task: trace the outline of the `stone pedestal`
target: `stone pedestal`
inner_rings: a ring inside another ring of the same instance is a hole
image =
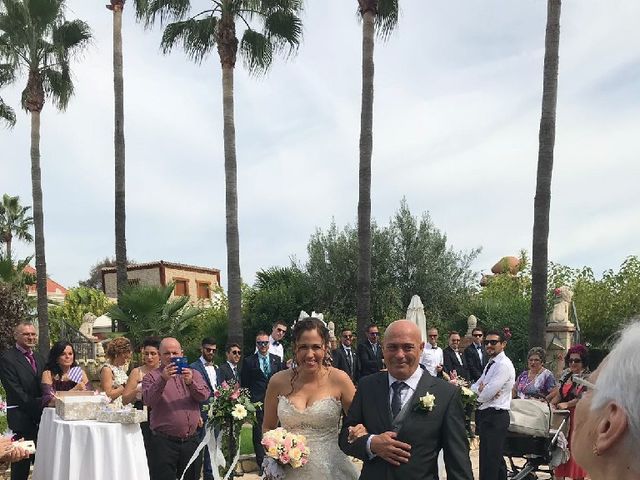
[[[548,325],[546,329],[545,342],[547,354],[546,363],[545,367],[552,371],[557,379],[564,368],[564,359],[568,350],[572,345],[576,327],[570,322],[564,323],[552,323]]]

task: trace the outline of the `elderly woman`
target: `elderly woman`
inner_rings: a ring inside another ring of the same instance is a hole
[[[570,411],[569,450],[572,451],[571,440],[572,432],[575,426],[574,413],[576,405],[585,389],[584,384],[577,381],[590,373],[587,366],[588,360],[588,350],[582,345],[575,345],[569,349],[565,359],[565,364],[569,367],[564,370],[559,381],[559,385],[551,399],[551,403],[558,409]],[[554,471],[554,476],[556,479],[565,478],[570,478],[576,480],[582,480],[587,474],[575,461],[572,455],[567,462],[557,467]]]
[[[131,357],[132,350],[130,340],[121,336],[110,341],[106,350],[107,363],[101,368],[100,375],[100,387],[112,401],[122,402],[121,397],[124,391],[128,378],[127,371],[127,367]]]
[[[527,358],[528,360],[528,369],[523,371],[518,377],[513,389],[513,397],[523,399],[544,397],[545,398],[551,393],[556,384],[556,380],[552,372],[544,367],[546,355],[545,349],[538,347],[534,347],[529,350]]]
[[[614,479],[619,480],[635,480],[640,478],[640,457],[637,451],[640,444],[640,359],[640,318],[636,320],[624,330],[611,352],[589,378],[588,382],[579,380],[589,388],[576,407],[575,416],[575,426],[572,439],[572,453],[578,463],[588,471],[592,480]]]
[[[55,399],[55,393],[59,391],[82,390],[90,389],[90,384],[87,375],[77,364],[75,357],[75,351],[71,343],[64,341],[59,341],[54,344],[50,350],[48,359],[43,372],[41,381],[42,389],[42,406],[53,406]]]

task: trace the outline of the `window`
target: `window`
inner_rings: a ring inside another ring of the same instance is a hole
[[[131,286],[139,286],[140,284],[140,279],[128,279],[128,285]]]
[[[180,279],[174,278],[173,280],[175,283],[174,295],[177,296],[187,296],[189,295],[188,284],[188,280],[184,279]]]
[[[210,299],[210,283],[206,282],[197,282],[197,298],[200,299]]]

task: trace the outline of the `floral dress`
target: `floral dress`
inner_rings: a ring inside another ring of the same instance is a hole
[[[530,379],[528,370],[523,371],[516,380],[516,393],[517,397],[522,399],[533,398],[540,395],[547,396],[556,385],[556,380],[552,372],[545,368],[543,368],[539,373]]]
[[[117,388],[126,385],[128,378],[125,368],[113,365],[109,363],[105,363],[102,368],[110,368],[113,375],[113,379],[112,388]],[[122,406],[122,396],[121,396],[114,400],[113,399],[113,403],[117,405]]]

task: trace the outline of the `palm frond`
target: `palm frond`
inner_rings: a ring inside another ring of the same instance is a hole
[[[295,13],[283,10],[277,10],[265,18],[265,31],[273,43],[277,50],[288,49],[289,54],[293,52],[299,47],[302,37],[302,23],[300,19]]]
[[[88,44],[92,37],[90,26],[86,22],[79,20],[74,20],[65,22],[55,28],[52,33],[52,40],[55,47],[63,50],[66,52],[78,51],[88,45]]]
[[[385,40],[392,32],[398,24],[399,14],[399,4],[398,0],[378,0],[377,13],[375,23],[377,36]]]
[[[144,20],[147,11],[149,6],[149,0],[134,0],[134,8],[137,21],[138,20]]]
[[[209,17],[197,20],[192,19],[184,21],[172,23],[166,26],[161,41],[161,48],[164,53],[168,53],[175,45],[176,43],[180,42],[188,56],[199,63],[215,46],[217,36],[218,20],[214,15]]]
[[[146,0],[146,7],[143,15],[147,26],[151,26],[158,18],[161,24],[165,24],[167,22],[182,21],[190,10],[190,0]]]
[[[30,0],[24,3],[27,12],[29,16],[29,21],[31,28],[38,32],[41,35],[46,33],[50,27],[56,23],[62,16],[63,12],[64,0]]]
[[[44,92],[52,99],[55,106],[60,110],[65,110],[74,91],[74,86],[67,63],[60,68],[47,68],[42,71]]]
[[[4,101],[0,96],[0,120],[2,120],[5,125],[9,127],[13,127],[16,123],[16,118],[15,111],[8,105]]]
[[[246,29],[240,43],[240,52],[246,67],[251,74],[260,74],[267,71],[273,60],[273,46],[270,40],[266,35],[251,29]]]

